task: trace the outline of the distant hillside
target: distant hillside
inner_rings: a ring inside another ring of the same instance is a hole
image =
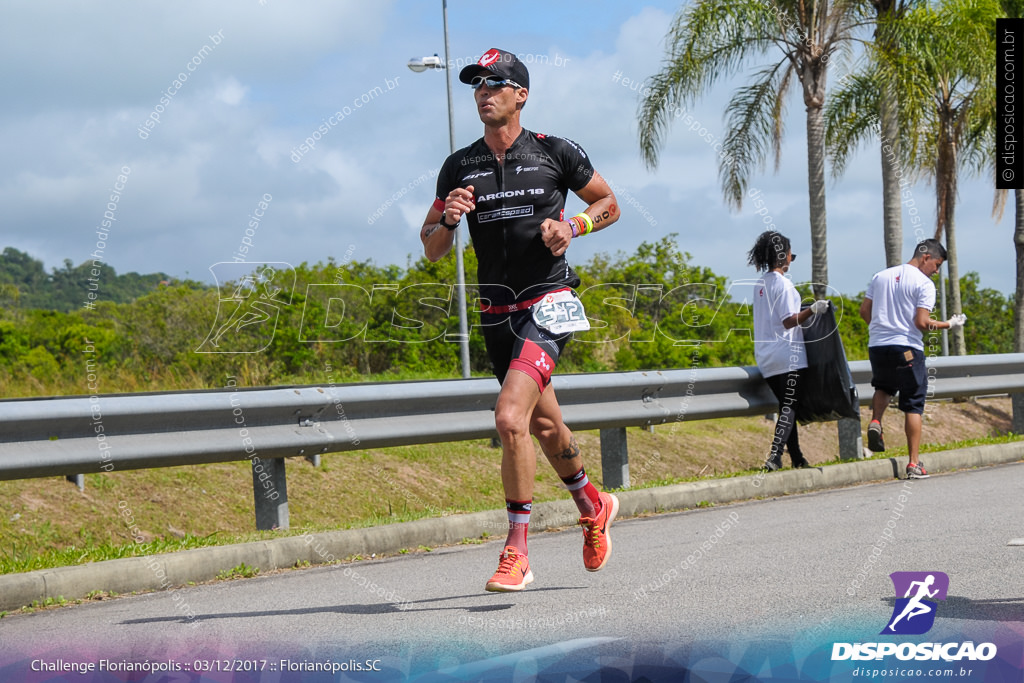
[[[12,247],[6,247],[0,256],[0,306],[14,308],[52,310],[68,312],[81,307],[88,298],[88,292],[93,291],[97,300],[127,303],[155,290],[163,283],[167,283],[172,279],[164,273],[141,275],[134,272],[118,275],[113,267],[103,263],[94,266],[93,261],[88,260],[77,266],[66,258],[62,269],[54,268],[51,273],[46,273],[42,262]]]

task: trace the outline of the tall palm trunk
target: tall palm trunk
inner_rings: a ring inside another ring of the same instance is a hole
[[[803,81],[806,109],[809,209],[812,265],[812,286],[815,298],[822,298],[826,296],[828,281],[827,236],[827,223],[825,193],[826,186],[824,165],[825,155],[825,132],[823,110],[826,74],[826,65],[819,61],[815,67],[806,69]]]
[[[954,314],[962,312],[962,304],[959,280],[957,249],[955,238],[955,223],[952,211],[955,203],[955,196],[950,201],[950,214],[946,226],[946,247],[948,254],[948,265],[950,300],[951,309]],[[966,355],[964,331],[962,326],[951,331],[953,345],[953,355]],[[954,177],[954,186],[956,181]]]
[[[1014,352],[1024,352],[1024,190],[1018,189],[1014,191],[1015,203],[1015,219],[1014,242],[1016,257],[1016,292],[1014,312]]]
[[[1014,351],[1019,353],[1024,352],[1024,190],[1016,189],[1014,193],[1015,201],[1015,219],[1014,242],[1016,257],[1016,291],[1014,311]],[[1011,393],[1013,417],[1012,428],[1015,433],[1024,433],[1024,393]]]
[[[903,247],[901,189],[896,167],[900,162],[900,135],[897,112],[897,105],[895,101],[892,88],[888,86],[884,88],[880,104],[880,132],[884,147],[889,146],[890,152],[881,152],[883,204],[883,232],[886,263],[887,268],[897,265],[903,262],[902,251]]]
[[[950,307],[953,314],[962,313],[962,307],[955,236],[955,209],[957,189],[957,152],[956,139],[953,133],[954,124],[948,108],[944,108],[940,126],[939,151],[936,162],[936,173],[937,221],[936,238],[941,240],[943,229],[945,233],[945,246],[948,253],[947,265],[949,278]],[[953,355],[966,355],[965,339],[962,327],[951,331]]]
[[[883,238],[887,268],[902,263],[902,206],[900,200],[900,179],[896,172],[896,165],[900,163],[900,133],[898,119],[898,106],[892,82],[883,83],[879,109],[880,136],[883,150],[881,154],[883,203]],[[893,35],[892,21],[895,9],[893,0],[874,1],[877,15],[875,41],[882,51],[892,58],[898,49],[898,44]],[[883,151],[888,144],[889,152]]]

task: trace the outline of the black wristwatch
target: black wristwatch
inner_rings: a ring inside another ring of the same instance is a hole
[[[444,227],[450,231],[454,231],[458,228],[460,223],[458,221],[453,225],[446,223],[446,212],[443,212],[441,220],[439,222],[440,225]]]

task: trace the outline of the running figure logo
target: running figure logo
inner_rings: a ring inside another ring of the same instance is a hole
[[[931,572],[895,572],[890,575],[893,582],[897,597],[892,615],[888,624],[881,634],[921,635],[932,629],[936,614],[937,600],[946,600],[950,578],[943,572]]]
[[[220,291],[216,320],[206,338],[195,351],[199,353],[257,353],[267,348],[273,340],[281,310],[290,305],[296,277],[293,266],[286,263],[261,264],[244,262],[221,262],[210,267]]]

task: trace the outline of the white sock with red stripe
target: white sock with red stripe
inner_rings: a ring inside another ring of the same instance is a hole
[[[506,507],[509,523],[509,531],[505,545],[517,548],[521,554],[528,555],[527,544],[527,537],[532,505],[532,500],[524,501],[518,501],[506,499]]]
[[[598,490],[590,482],[582,466],[577,473],[569,477],[563,477],[562,480],[570,492],[582,517],[596,518],[602,508]]]

